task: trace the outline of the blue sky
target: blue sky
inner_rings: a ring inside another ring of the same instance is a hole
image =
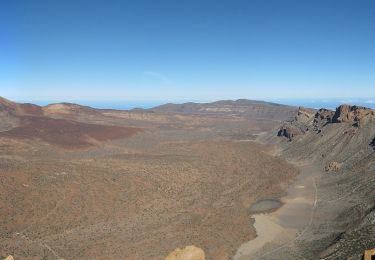
[[[294,0],[226,0],[194,0],[80,1],[2,0],[0,4],[0,96],[18,100],[80,100],[103,101],[119,100],[136,101],[182,101],[193,100],[204,101],[242,98],[272,100],[283,99],[375,98],[375,0]]]

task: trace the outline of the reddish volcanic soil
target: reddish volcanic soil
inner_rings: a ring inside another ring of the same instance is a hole
[[[65,147],[84,147],[92,145],[90,140],[93,139],[97,141],[105,141],[129,137],[142,130],[138,129],[140,128],[128,127],[110,126],[102,125],[81,123],[62,119],[55,119],[44,117],[22,117],[22,126],[17,127],[5,132],[0,132],[0,137],[6,137],[18,139],[38,139],[53,144]]]

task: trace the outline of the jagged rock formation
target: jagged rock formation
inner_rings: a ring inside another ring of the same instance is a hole
[[[205,255],[204,251],[200,248],[193,246],[188,246],[183,249],[177,248],[166,257],[165,260],[205,260]]]
[[[371,121],[375,121],[375,110],[363,107],[346,105],[341,105],[334,111],[329,110],[321,108],[317,111],[305,109],[300,107],[297,115],[293,120],[285,122],[279,129],[277,135],[285,137],[290,141],[294,139],[294,137],[305,134],[307,131],[312,130],[315,132],[320,133],[323,127],[329,124],[334,123],[345,123],[360,128],[364,127]]]
[[[297,114],[295,118],[297,120],[300,122],[305,123],[309,122],[313,116],[315,112],[315,110],[309,109],[303,107],[299,107]]]
[[[355,125],[356,126],[362,126],[368,122],[369,120],[373,119],[375,115],[375,111],[371,109],[363,107],[346,105],[341,105],[341,106],[337,108],[332,120],[333,123],[351,123]]]
[[[279,130],[277,135],[280,136],[286,137],[289,141],[292,141],[294,137],[300,135],[304,134],[304,131],[303,131],[299,128],[291,124],[285,123]]]
[[[331,123],[332,123],[332,119],[334,115],[335,112],[330,110],[324,109],[319,109],[316,113],[314,117],[313,124],[313,129],[316,131],[320,131],[326,124]]]
[[[297,114],[294,118],[293,120],[286,122],[279,128],[278,132],[278,136],[286,137],[289,141],[291,141],[297,136],[299,136],[305,134],[308,130],[309,132],[309,125],[313,118],[314,114],[315,111],[310,109],[302,108],[304,107],[299,107]]]

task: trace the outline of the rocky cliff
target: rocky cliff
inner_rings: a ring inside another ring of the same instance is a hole
[[[279,129],[277,135],[280,137],[285,137],[290,141],[299,136],[304,135],[308,130],[309,132],[312,121],[314,117],[315,110],[308,109],[301,107],[300,106],[295,117],[291,120],[284,122],[280,128]]]
[[[284,136],[290,141],[296,137],[304,134],[310,131],[316,132],[320,133],[324,127],[330,124],[340,124],[340,123],[353,126],[354,127],[362,128],[374,121],[375,121],[375,110],[363,107],[346,105],[340,105],[335,111],[324,109],[319,109],[318,111],[308,110],[303,108],[299,108],[297,116],[291,120],[286,122],[280,127],[278,132],[278,136]]]
[[[354,125],[355,126],[361,127],[368,123],[369,121],[374,119],[375,117],[375,111],[371,109],[363,107],[354,106],[346,105],[341,105],[341,106],[337,108],[335,114],[333,115],[332,122],[335,123],[350,123]]]

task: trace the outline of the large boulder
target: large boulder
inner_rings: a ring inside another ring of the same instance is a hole
[[[205,255],[204,251],[200,248],[193,246],[188,246],[183,249],[177,248],[166,257],[165,260],[205,260]]]

